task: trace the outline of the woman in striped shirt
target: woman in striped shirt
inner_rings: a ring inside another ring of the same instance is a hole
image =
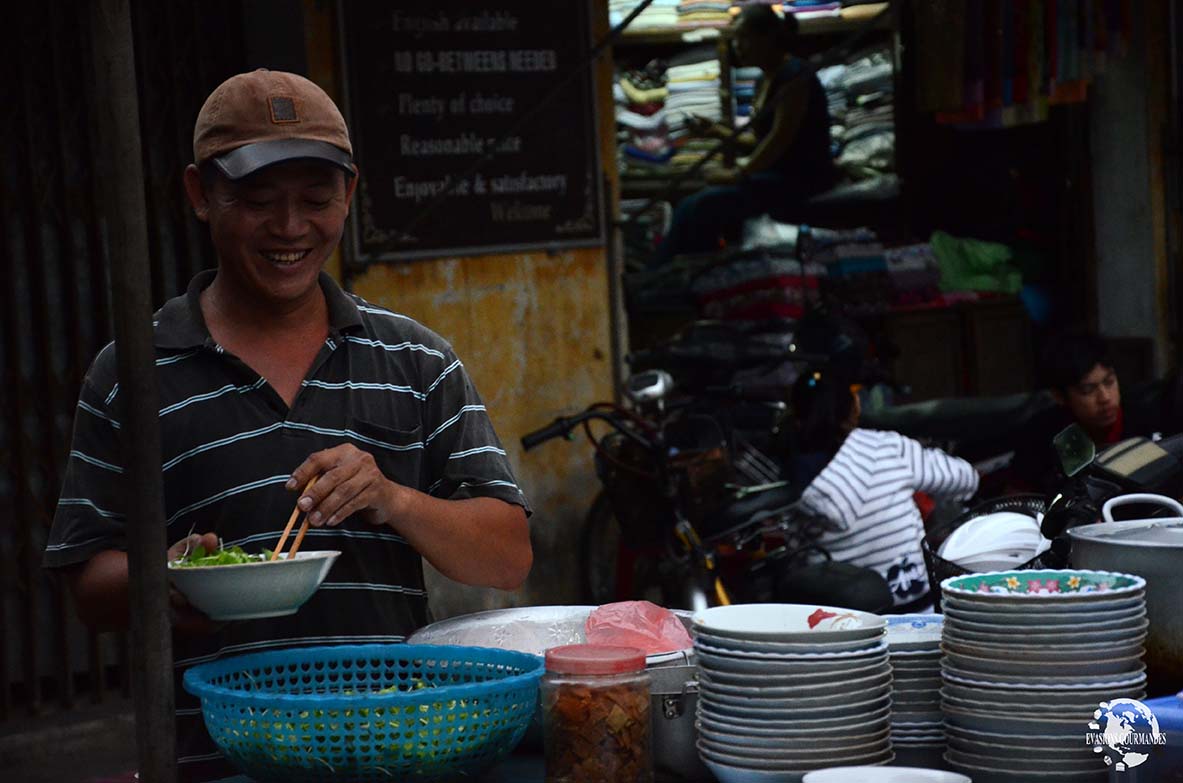
[[[857,428],[861,410],[857,393],[853,393],[849,384],[822,370],[805,373],[793,387],[792,403],[798,424],[796,451],[792,467],[794,481],[805,487],[800,505],[830,522],[818,543],[827,549],[835,560],[871,568],[883,575],[892,589],[896,611],[923,611],[931,608],[930,587],[921,548],[925,528],[913,495],[918,492],[958,500],[969,498],[978,489],[978,475],[969,463],[895,433]]]

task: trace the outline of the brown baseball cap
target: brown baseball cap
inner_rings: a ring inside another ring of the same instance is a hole
[[[306,78],[292,73],[260,69],[230,77],[214,90],[202,106],[195,123],[193,148],[196,164],[212,161],[225,176],[232,180],[238,180],[271,165],[292,160],[320,160],[353,174],[351,144],[344,118],[330,97],[318,86]]]

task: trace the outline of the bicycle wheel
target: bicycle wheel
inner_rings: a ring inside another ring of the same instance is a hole
[[[655,554],[628,547],[623,537],[622,530],[607,495],[601,491],[596,497],[586,516],[581,537],[582,550],[584,554],[583,588],[586,599],[592,606],[624,600],[639,599],[662,603],[663,597]]]

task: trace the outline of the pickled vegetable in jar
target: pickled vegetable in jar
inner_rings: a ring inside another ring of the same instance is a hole
[[[644,651],[635,648],[591,645],[571,645],[546,651],[546,672],[541,683],[546,774],[546,783],[649,783],[653,780],[650,741],[650,691]]]

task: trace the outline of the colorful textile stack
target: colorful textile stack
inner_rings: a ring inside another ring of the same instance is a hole
[[[660,176],[668,172],[668,164],[674,153],[666,120],[665,104],[669,94],[664,68],[660,63],[653,63],[644,69],[633,70],[619,75],[615,88],[618,153],[621,173],[630,176]]]
[[[722,118],[720,95],[720,66],[716,49],[712,44],[687,50],[670,59],[667,71],[669,94],[665,107],[670,128],[676,138],[685,135],[687,117],[696,115],[719,122]]]
[[[729,0],[680,0],[677,10],[678,16],[678,22],[679,26],[704,27],[726,27],[731,21],[730,9],[732,4]]]
[[[759,68],[748,67],[746,68],[734,68],[732,72],[733,95],[735,104],[734,116],[737,128],[749,122],[753,111],[753,105],[759,81],[762,77],[762,72]]]
[[[631,23],[629,29],[639,30],[649,28],[667,28],[676,26],[678,22],[678,10],[679,0],[653,0],[652,4],[638,15],[636,19]],[[619,25],[627,15],[631,12],[640,4],[639,0],[609,0],[609,19],[612,26]]]
[[[934,113],[938,122],[977,127],[1009,127],[1047,120],[1049,105],[1085,101],[1089,84],[1104,71],[1107,61],[1127,53],[1132,25],[1132,0],[929,0],[915,13],[916,97],[918,111]]]
[[[801,240],[801,256],[806,262],[819,265],[826,270],[822,292],[830,304],[848,315],[869,315],[884,312],[891,302],[891,285],[884,248],[874,231],[867,228],[838,231],[814,228]]]
[[[940,267],[932,246],[927,243],[911,245],[888,249],[885,254],[888,275],[891,281],[893,292],[892,303],[897,306],[912,307],[935,303],[941,300],[940,284],[941,280]]]
[[[846,109],[841,114],[840,152],[836,164],[848,178],[857,181],[892,173],[895,169],[894,80],[894,66],[890,51],[884,48],[864,52],[847,64],[841,77],[841,89],[846,101]]]
[[[800,21],[824,18],[836,18],[841,16],[842,3],[834,0],[791,0],[781,4],[782,12],[791,13]]]
[[[826,270],[817,264],[804,264],[797,259],[771,249],[758,249],[736,253],[697,277],[691,287],[698,303],[700,316],[708,319],[754,321],[778,319],[800,319],[808,308],[816,305],[819,300],[819,280]]]

